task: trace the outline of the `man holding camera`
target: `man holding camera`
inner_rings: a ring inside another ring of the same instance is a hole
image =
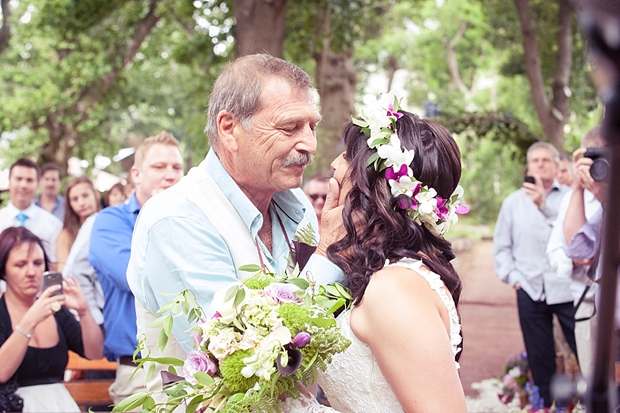
[[[574,222],[574,218],[567,217],[567,211],[575,190],[566,194],[563,198],[557,218],[554,224],[547,248],[551,268],[557,271],[559,276],[571,280],[571,287],[575,308],[575,336],[579,366],[582,373],[587,376],[593,371],[594,361],[594,337],[596,329],[596,315],[594,299],[595,288],[592,287],[594,272],[592,255],[582,259],[573,259],[568,257],[565,252],[564,231],[564,222],[570,225]],[[576,153],[584,153],[588,149],[590,153],[595,153],[603,147],[604,143],[601,134],[600,127],[595,127],[584,135],[581,144],[581,148]],[[591,218],[600,208],[600,204],[592,192],[586,189],[580,189],[577,195],[581,194],[580,202],[584,207],[585,216]],[[598,177],[596,167],[593,175]],[[589,161],[580,161],[580,165]],[[590,171],[585,171],[590,177]],[[573,182],[578,186],[578,182]]]
[[[572,350],[576,352],[574,333],[574,311],[572,295],[570,289],[570,280],[558,277],[557,273],[550,270],[546,253],[547,242],[563,196],[570,188],[559,184],[555,179],[560,154],[554,146],[546,142],[535,142],[527,151],[527,167],[528,175],[534,177],[534,183],[524,181],[522,188],[509,195],[503,202],[497,221],[494,237],[494,256],[495,270],[501,280],[512,286],[516,291],[520,323],[534,383],[540,388],[540,394],[547,408],[552,402],[549,386],[552,376],[556,373],[555,346],[553,332],[553,314],[557,316],[567,341]]]

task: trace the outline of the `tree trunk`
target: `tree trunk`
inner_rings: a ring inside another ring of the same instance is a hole
[[[78,126],[89,118],[90,112],[94,105],[100,101],[111,86],[117,81],[125,67],[132,61],[142,44],[161,17],[155,13],[160,0],[152,0],[148,12],[136,26],[132,37],[127,40],[124,50],[118,50],[123,57],[117,64],[113,66],[96,81],[84,88],[75,103],[70,107],[64,107],[46,115],[42,124],[37,121],[33,122],[33,128],[44,128],[48,131],[49,139],[43,146],[40,156],[40,162],[54,162],[58,164],[65,175],[68,167],[68,160],[72,155],[73,148],[83,139],[83,133],[78,130]]]
[[[234,14],[236,19],[234,48],[236,57],[257,53],[267,53],[276,57],[283,58],[283,54],[285,34],[285,23],[287,0],[233,0],[233,6]]]
[[[321,79],[318,90],[319,90],[322,119],[317,131],[317,152],[314,169],[315,173],[327,175],[330,170],[330,164],[344,149],[344,144],[342,140],[342,133],[345,125],[350,121],[354,111],[354,97],[356,81],[356,73],[353,61],[353,51],[349,50],[339,53],[335,53],[326,48],[320,54],[315,56],[317,68],[317,79]]]
[[[10,22],[10,11],[9,0],[0,0],[0,8],[2,12],[2,20],[3,24],[0,28],[0,55],[8,48],[11,35],[10,30],[11,27]]]
[[[564,138],[563,130],[569,111],[568,98],[569,90],[568,85],[572,60],[572,39],[571,24],[574,10],[570,5],[568,0],[559,0],[559,13],[558,13],[560,28],[558,42],[557,65],[552,87],[552,97],[550,101],[547,96],[541,68],[539,51],[536,38],[536,33],[529,0],[514,0],[521,25],[523,37],[523,45],[526,62],[526,71],[530,86],[533,104],[538,118],[542,126],[545,138],[559,149],[563,150]]]

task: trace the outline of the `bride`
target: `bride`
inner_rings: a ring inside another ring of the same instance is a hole
[[[397,100],[388,94],[380,97],[369,110],[346,127],[344,134],[345,151],[332,164],[334,175],[330,182],[330,198],[341,207],[346,235],[328,248],[328,255],[345,273],[344,283],[353,293],[353,308],[337,317],[343,333],[353,344],[343,353],[336,355],[327,370],[319,375],[319,382],[335,410],[343,413],[384,412],[467,412],[466,403],[458,372],[458,359],[461,348],[460,324],[456,309],[461,288],[460,280],[450,261],[454,256],[450,243],[442,235],[457,219],[456,214],[466,212],[467,208],[459,205],[462,191],[458,183],[461,175],[460,152],[450,133],[440,125],[399,109]],[[283,410],[313,412],[333,410],[316,404],[309,398],[286,401]]]

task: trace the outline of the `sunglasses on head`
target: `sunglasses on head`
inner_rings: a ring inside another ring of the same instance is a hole
[[[309,197],[310,197],[312,201],[316,201],[319,197],[323,199],[325,201],[327,197],[327,194],[310,194]]]

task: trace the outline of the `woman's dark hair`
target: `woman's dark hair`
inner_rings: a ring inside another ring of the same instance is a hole
[[[73,188],[79,184],[84,183],[88,185],[90,190],[93,192],[94,197],[97,207],[97,212],[100,208],[100,196],[98,192],[94,187],[92,180],[86,176],[80,176],[72,179],[69,183],[66,189],[66,202],[65,215],[63,224],[63,228],[67,230],[70,236],[71,244],[73,244],[82,224],[79,216],[71,206],[70,197],[70,193]]]
[[[346,236],[330,246],[327,251],[329,259],[341,268],[345,275],[344,284],[351,290],[355,305],[361,301],[372,274],[382,269],[386,261],[395,262],[404,257],[421,260],[432,271],[439,274],[457,304],[462,288],[460,279],[450,262],[455,257],[450,243],[442,236],[434,236],[427,228],[414,222],[403,209],[396,208],[396,199],[392,197],[389,184],[385,177],[385,171],[376,171],[374,166],[366,166],[367,160],[377,150],[367,147],[367,138],[359,127],[349,123],[344,132],[344,140],[349,168],[346,179],[350,180],[352,188],[345,198],[343,216]],[[415,115],[401,110],[402,116],[397,122],[397,130],[402,146],[416,153],[410,166],[414,177],[424,185],[434,188],[442,198],[449,199],[459,183],[461,174],[460,151],[450,132],[436,122],[419,118]]]
[[[36,244],[40,246],[43,251],[45,264],[45,271],[48,271],[48,258],[40,238],[39,238],[30,231],[24,227],[9,227],[0,233],[0,280],[4,280],[6,272],[6,265],[12,250],[20,245],[24,243],[28,243],[32,245]]]

